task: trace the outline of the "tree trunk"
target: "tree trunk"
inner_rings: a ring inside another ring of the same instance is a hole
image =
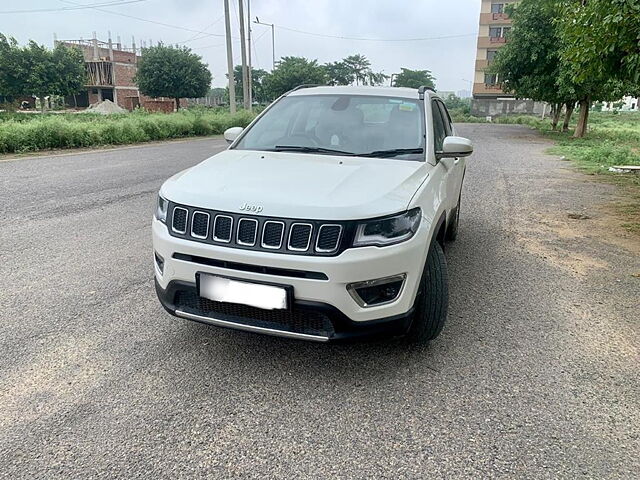
[[[552,128],[554,131],[557,129],[559,122],[560,117],[562,110],[562,104],[553,104],[552,107]]]
[[[571,101],[573,102],[567,102],[565,106],[566,106],[566,111],[565,118],[562,130],[564,132],[568,132],[570,123],[575,107],[575,102]]]
[[[178,97],[175,98],[176,106],[176,111],[179,111],[180,107],[180,98]]]
[[[574,138],[583,138],[587,131],[589,112],[589,108],[591,103],[589,95],[584,99],[580,100],[579,104],[580,106],[580,112],[577,126],[574,134]]]

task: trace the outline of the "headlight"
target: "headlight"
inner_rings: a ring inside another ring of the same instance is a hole
[[[411,238],[415,233],[419,226],[421,218],[421,212],[420,208],[415,208],[407,212],[391,217],[364,222],[358,224],[353,245],[356,246],[384,246],[402,242]]]
[[[168,205],[168,201],[162,197],[163,196],[158,195],[157,204],[154,216],[158,220],[166,224]]]

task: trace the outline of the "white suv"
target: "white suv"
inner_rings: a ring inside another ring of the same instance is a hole
[[[224,132],[230,148],[170,178],[161,187],[153,223],[153,239],[156,291],[162,304],[172,315],[208,324],[313,341],[339,340],[367,335],[405,335],[416,341],[430,341],[440,333],[448,312],[447,268],[443,251],[445,241],[456,237],[466,156],[472,153],[471,141],[457,137],[447,110],[433,90],[374,87],[300,87],[280,97],[245,129],[235,127]]]

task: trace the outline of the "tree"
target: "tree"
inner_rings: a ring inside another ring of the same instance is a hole
[[[56,81],[53,89],[49,93],[62,96],[66,96],[73,95],[80,92],[85,84],[86,80],[86,72],[83,54],[79,48],[71,47],[58,43],[52,52],[50,61],[56,73]]]
[[[154,97],[168,97],[176,99],[176,108],[180,109],[180,98],[195,98],[205,96],[210,88],[212,77],[207,65],[202,62],[201,57],[191,52],[189,48],[184,46],[180,47],[167,46],[162,44],[141,50],[142,54],[135,79],[142,94]]]
[[[14,96],[21,95],[23,91],[26,73],[23,69],[23,63],[21,60],[21,49],[14,38],[4,36],[3,34],[0,34],[0,94],[4,96]]]
[[[563,0],[563,13],[567,18],[561,22],[563,46],[562,57],[572,68],[572,75],[576,81],[582,81],[595,76],[600,76],[603,72],[612,78],[637,87],[640,83],[640,50],[639,46],[640,34],[640,5],[637,0]]]
[[[354,81],[355,81],[356,85],[362,84],[365,85],[368,77],[369,72],[371,72],[370,65],[370,61],[363,55],[359,54],[355,54],[347,57],[342,61],[347,67],[350,71]]]
[[[22,96],[37,95],[41,100],[41,110],[45,107],[45,97],[52,95],[66,96],[79,92],[85,83],[85,71],[82,53],[78,49],[59,44],[51,51],[31,40],[27,47],[19,47],[15,39],[6,37],[0,34],[0,92],[5,95],[12,96]]]
[[[567,115],[565,123],[567,129],[576,99],[571,88],[565,84],[560,88],[561,72],[562,66],[558,48],[559,38],[558,29],[555,22],[558,12],[557,0],[523,0],[515,7],[511,4],[507,10],[514,27],[510,33],[508,43],[499,50],[494,61],[488,70],[498,75],[504,91],[515,95],[520,98],[527,98],[552,104],[553,129],[557,128],[563,105],[567,104]]]
[[[559,0],[559,18],[557,22],[561,43],[560,55],[564,69],[563,81],[579,92],[580,115],[574,136],[581,137],[586,134],[590,106],[593,101],[614,101],[625,95],[637,95],[640,91],[640,50],[637,45],[640,34],[640,6],[636,0]]]
[[[416,89],[422,86],[430,87],[435,89],[435,79],[429,70],[413,70],[405,68],[401,68],[401,73],[395,76],[393,84],[396,87],[403,87]]]
[[[450,110],[459,110],[466,114],[470,113],[471,102],[471,98],[461,98],[451,92],[444,100],[445,106]]]
[[[270,99],[274,99],[299,85],[306,84],[317,84],[324,85],[327,81],[327,77],[325,68],[317,63],[317,60],[311,60],[301,57],[297,57],[287,56],[282,58],[272,73],[266,76],[263,83],[265,96]]]
[[[370,62],[364,55],[356,54],[347,57],[341,61],[324,64],[324,67],[327,74],[329,85],[351,85],[355,83],[357,85],[377,85],[381,84],[390,77],[381,72],[374,72],[370,67]]]
[[[263,82],[268,74],[265,70],[252,68],[252,100],[261,103],[268,101],[264,93]],[[243,103],[242,73],[242,66],[237,64],[234,68],[234,80],[235,84],[236,100]]]
[[[355,80],[353,70],[343,61],[335,61],[337,62],[327,63],[324,66],[326,74],[328,79],[327,83],[332,86],[341,85],[351,85]]]

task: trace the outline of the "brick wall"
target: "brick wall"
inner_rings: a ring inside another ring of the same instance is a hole
[[[115,82],[116,86],[137,86],[133,80],[137,70],[136,66],[132,64],[128,65],[117,63],[114,65],[115,69],[114,73],[115,75]]]
[[[147,110],[151,112],[157,112],[170,113],[175,110],[175,100],[145,99],[141,103],[143,107]]]

